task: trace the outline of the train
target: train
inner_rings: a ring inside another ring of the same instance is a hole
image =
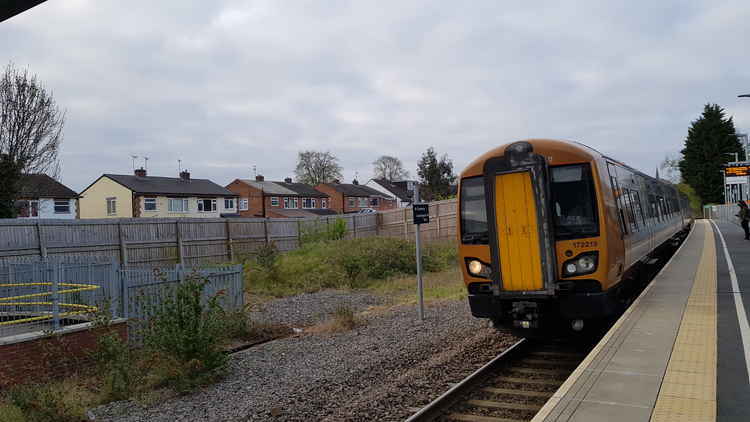
[[[675,245],[692,222],[688,198],[671,183],[645,174],[586,145],[572,141],[545,139],[529,139],[504,144],[485,153],[469,164],[460,175],[458,193],[457,231],[461,269],[471,312],[476,318],[489,318],[497,328],[526,331],[565,327],[573,331],[582,331],[587,323],[611,318],[621,312],[643,288],[643,280],[638,275],[642,267],[653,261],[656,251],[667,245]]]

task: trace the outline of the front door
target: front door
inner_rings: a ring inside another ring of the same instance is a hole
[[[538,229],[537,210],[531,175],[529,171],[516,172],[502,174],[495,176],[495,211],[500,265],[502,277],[502,291],[527,291],[542,290],[544,286]]]

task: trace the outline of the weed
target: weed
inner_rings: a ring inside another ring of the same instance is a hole
[[[26,420],[37,422],[77,422],[83,420],[87,403],[92,402],[91,393],[86,392],[80,387],[72,383],[57,383],[55,384],[29,384],[11,387],[5,394],[7,400],[14,407],[21,410]]]
[[[153,317],[145,331],[144,341],[148,348],[174,358],[183,363],[191,363],[196,372],[187,371],[189,376],[196,376],[222,367],[226,361],[226,356],[218,347],[222,335],[220,317],[223,312],[218,303],[218,296],[213,296],[203,303],[203,290],[208,281],[193,274],[177,286],[172,297],[168,297],[155,311]]]
[[[344,305],[339,305],[331,314],[327,320],[307,330],[310,332],[317,333],[332,333],[349,331],[361,325],[362,321],[357,317],[354,311],[351,307]]]
[[[26,422],[26,419],[22,410],[18,407],[12,404],[0,401],[0,420],[7,422]]]

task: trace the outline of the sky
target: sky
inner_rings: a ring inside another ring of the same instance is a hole
[[[0,24],[0,64],[12,63],[37,75],[67,114],[61,153],[61,181],[79,192],[103,173],[132,174],[132,155],[147,156],[149,175],[178,176],[178,159],[194,178],[208,178],[224,186],[236,178],[253,177],[253,167],[269,181],[292,177],[299,150],[328,150],[340,159],[345,181],[370,179],[373,161],[383,154],[399,157],[414,178],[420,156],[429,146],[452,159],[457,173],[481,153],[509,141],[537,137],[578,140],[651,175],[665,156],[679,154],[689,126],[708,102],[723,106],[740,131],[750,131],[750,99],[737,99],[738,94],[750,93],[750,7],[746,1],[535,1],[340,1],[336,0],[185,1],[50,0]]]

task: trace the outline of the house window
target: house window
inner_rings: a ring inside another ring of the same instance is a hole
[[[279,205],[279,198],[277,197],[271,197],[271,206],[278,207]],[[285,208],[286,206],[286,202],[287,198],[285,198]]]
[[[54,202],[54,210],[55,214],[70,214],[70,201],[67,199],[55,199]]]
[[[212,212],[216,211],[217,203],[216,199],[205,199],[201,200],[198,200],[198,211],[201,212]]]
[[[116,207],[116,198],[112,197],[106,199],[107,207],[107,214],[110,215],[116,215],[117,212]]]
[[[374,207],[378,207],[379,205],[379,198],[375,197],[374,197],[370,199],[370,205]]]
[[[316,199],[312,198],[311,201],[311,206],[312,204],[311,208],[316,208]]]
[[[368,198],[366,197],[362,197],[360,198],[359,199],[359,207],[367,207],[368,205]]]
[[[315,200],[311,198],[303,198],[302,202],[303,208],[307,209],[314,208],[315,208]]]
[[[290,208],[290,198],[286,197],[283,198],[284,204],[284,208]]]
[[[292,208],[296,209],[299,208],[298,198],[294,197],[293,199],[292,197]]]
[[[234,203],[234,199],[232,198],[225,198],[224,201],[224,208],[227,209],[233,209],[235,208]]]
[[[170,212],[189,212],[189,203],[188,199],[176,199],[170,198],[168,203],[168,207]]]
[[[157,202],[156,198],[145,198],[144,201],[144,210],[147,211],[157,211]]]
[[[321,208],[325,209],[326,207],[327,209],[327,200],[325,199],[321,199]]]
[[[348,197],[348,207],[350,208],[354,208],[355,206],[355,198],[353,197]]]
[[[240,211],[246,211],[249,209],[248,206],[248,199],[246,198],[241,198],[239,201],[239,207]]]

